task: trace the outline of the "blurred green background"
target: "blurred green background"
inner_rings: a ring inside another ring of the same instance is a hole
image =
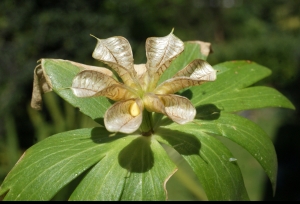
[[[157,36],[166,36],[175,27],[174,34],[183,41],[196,40],[211,42],[213,51],[207,60],[212,65],[229,60],[249,60],[254,61],[271,69],[273,74],[258,84],[274,87],[292,101],[296,107],[296,111],[271,108],[238,113],[255,122],[267,132],[274,142],[278,156],[279,166],[277,191],[275,197],[272,196],[271,187],[261,167],[245,150],[232,142],[219,138],[231,149],[241,168],[251,200],[300,200],[300,134],[300,117],[299,113],[300,93],[300,0],[156,0],[91,0],[87,1],[79,0],[67,1],[33,0],[29,1],[13,0],[0,0],[0,148],[0,184],[21,155],[27,148],[50,135],[63,131],[85,127],[93,127],[97,124],[52,93],[44,95],[44,110],[34,111],[30,106],[33,78],[33,71],[39,58],[53,58],[66,59],[90,65],[100,65],[91,56],[96,43],[95,39],[88,35],[92,34],[102,39],[114,36],[124,36],[131,44],[136,64],[145,62],[145,41],[147,37]],[[168,183],[169,200],[206,200],[201,186],[187,165],[176,153],[168,150],[175,162],[180,165],[180,169]],[[57,195],[57,200],[64,198],[64,195]]]

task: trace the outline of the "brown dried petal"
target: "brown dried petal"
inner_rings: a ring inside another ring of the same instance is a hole
[[[87,70],[91,70],[104,73],[105,74],[112,77],[113,76],[113,72],[112,71],[108,69],[103,67],[93,66],[83,64],[67,60],[61,60],[63,61],[67,61],[76,66],[79,68],[80,68],[81,71]]]
[[[129,99],[131,98],[135,98],[138,96],[136,95],[130,91],[129,90],[125,85],[121,84],[114,84],[106,88],[101,91],[97,92],[94,96],[104,96],[111,99],[112,100],[116,101]]]
[[[104,119],[105,126],[108,131],[114,132],[131,133],[135,131],[140,127],[142,120],[143,104],[141,100],[139,99],[130,99],[126,100],[120,101],[114,104],[107,110],[105,114]]]
[[[112,85],[116,84],[120,84],[119,82],[105,74],[101,72],[89,70],[85,70],[76,75],[74,79],[73,80],[72,86],[71,88],[75,96],[80,97],[89,97],[93,96],[102,90]]]
[[[97,44],[94,51],[92,55],[93,57],[94,58],[108,65],[116,71],[121,78],[125,84],[130,85],[133,83],[134,79],[133,79],[136,74],[134,68],[133,60],[133,56],[130,44],[129,43],[126,38],[119,36],[115,36],[117,37],[113,37],[105,39],[99,39],[95,37],[97,40]]]
[[[180,124],[184,124],[193,120],[196,114],[196,111],[194,107],[188,99],[184,97],[172,94],[168,94],[166,95],[158,95],[165,107],[165,111],[167,116],[175,122]]]
[[[180,90],[191,86],[200,85],[208,81],[214,81],[216,78],[216,70],[213,69],[207,62],[200,59],[198,59],[193,61],[180,71],[172,78],[168,80],[167,80],[161,84],[155,89],[154,93],[159,94],[166,94],[175,93]]]
[[[154,112],[166,114],[164,105],[161,100],[158,96],[152,93],[148,93],[144,95],[143,99],[144,105],[146,110],[150,112]]]
[[[207,56],[211,53],[213,52],[211,47],[211,43],[207,42],[199,41],[187,41],[188,43],[192,43],[199,44],[200,48],[200,52],[205,56]]]
[[[147,39],[146,42],[146,50],[147,62],[146,66],[148,70],[149,76],[152,83],[156,83],[159,78],[161,75],[170,64],[172,60],[174,60],[184,49],[184,43],[172,33],[173,31],[172,29],[172,31],[168,36],[162,37],[152,37]]]
[[[145,87],[143,89],[145,90],[147,85],[147,81],[144,79],[146,79],[145,76],[147,76],[148,72],[147,74],[147,69],[145,65],[146,64],[136,64],[135,63],[134,68],[137,74],[136,79],[137,77],[138,83],[139,83],[141,87]]]
[[[31,107],[37,110],[41,110],[42,108],[42,94],[52,91],[52,85],[50,80],[46,77],[45,76],[41,65],[39,64],[34,70],[34,75],[33,88],[31,102]]]
[[[133,56],[130,44],[129,43],[126,38],[119,36],[115,36],[117,37],[113,37],[105,39],[99,39],[95,37],[98,41],[95,49],[93,53],[93,57],[98,60],[105,62],[111,62],[116,63],[130,70],[134,69],[133,68]]]

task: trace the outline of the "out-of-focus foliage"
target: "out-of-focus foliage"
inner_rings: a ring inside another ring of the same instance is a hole
[[[263,82],[276,88],[289,98],[297,107],[299,102],[299,85],[300,31],[300,1],[294,0],[178,0],[139,0],[123,1],[111,0],[67,1],[33,0],[29,1],[7,0],[1,0],[0,5],[0,110],[0,183],[11,166],[7,163],[19,157],[7,152],[15,150],[14,154],[19,155],[36,141],[40,132],[32,122],[30,113],[27,108],[31,98],[33,70],[36,65],[36,60],[43,57],[50,58],[62,58],[89,64],[97,64],[91,57],[95,39],[86,37],[92,34],[104,38],[117,35],[124,36],[129,40],[132,46],[136,62],[141,62],[145,60],[144,51],[144,41],[149,36],[161,36],[169,32],[174,26],[177,36],[184,40],[201,40],[211,42],[214,53],[207,60],[213,65],[220,62],[235,59],[244,59],[251,60],[270,68],[274,73]],[[286,159],[278,153],[279,165],[287,165],[297,172],[300,168],[292,162],[300,158],[295,133],[299,132],[299,110],[295,115],[287,117],[281,120],[290,126],[279,130],[281,134],[292,136],[281,145],[292,141],[295,146],[286,156],[290,158],[286,163],[280,162]],[[50,130],[52,134],[59,132],[57,128],[52,128],[54,121],[45,104],[45,109],[41,113],[44,122],[52,125],[43,127],[40,131]],[[279,181],[277,192],[280,196],[280,189],[289,189],[281,186]],[[279,167],[279,177],[283,175],[293,175],[286,171],[282,174]],[[288,182],[292,185],[298,180],[291,178]],[[288,190],[285,196],[280,199],[294,199],[288,196]],[[74,126],[64,126],[65,130],[74,129]],[[56,105],[63,106],[63,102],[59,99]],[[278,134],[280,142],[284,136]],[[34,116],[34,120],[38,122],[38,117]],[[283,151],[284,147],[277,147]],[[274,130],[280,127],[273,126]]]

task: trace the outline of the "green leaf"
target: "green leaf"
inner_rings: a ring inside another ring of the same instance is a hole
[[[27,150],[5,179],[0,189],[0,195],[6,194],[3,200],[49,200],[62,188],[85,171],[89,171],[82,180],[77,189],[72,194],[71,199],[90,200],[98,199],[103,200],[165,200],[166,196],[163,185],[176,168],[160,145],[156,141],[149,138],[137,135],[133,135],[125,137],[122,133],[113,136],[103,128],[94,128],[92,129],[85,129],[75,130],[54,135],[38,143]]]
[[[72,81],[75,76],[80,72],[80,69],[69,61],[60,60],[52,59],[43,59],[42,64],[51,81],[53,87],[53,91],[55,92],[75,107],[79,107],[81,112],[89,116],[98,123],[103,124],[103,117],[105,112],[111,105],[107,98],[103,97],[99,97],[81,98],[75,96],[72,92],[70,88],[72,85]]]
[[[213,104],[223,111],[229,112],[268,107],[281,107],[294,109],[293,104],[279,92],[271,88],[265,87],[254,87],[242,89],[249,86],[271,74],[270,70],[253,62],[245,61],[232,61],[219,64],[213,67],[220,72],[217,74],[217,80],[213,82],[208,82],[198,87],[193,87],[189,90],[183,92],[183,95],[191,98],[191,101],[196,107],[202,105]]]
[[[151,140],[151,137],[144,137],[142,136],[135,139],[119,152],[114,149],[111,154],[108,155],[89,172],[73,193],[70,200],[153,200],[166,200],[165,183],[170,175],[172,175],[176,167],[170,160],[161,146],[156,140]]]
[[[168,67],[160,78],[159,82],[157,83],[159,84],[175,75],[178,71],[182,69],[191,62],[195,59],[201,59],[205,60],[206,58],[206,56],[201,53],[199,44],[187,42],[185,42],[184,45],[185,46],[184,50],[176,59],[172,61],[171,65]]]
[[[215,96],[206,100],[204,99],[207,104],[211,103],[217,106],[221,110],[227,112],[234,112],[244,110],[255,109],[259,108],[274,107],[289,108],[294,109],[293,105],[288,99],[275,89],[267,87],[259,86],[251,87],[243,89],[234,89],[230,92],[222,92]],[[202,105],[198,105],[198,107],[200,106]]]
[[[83,129],[62,133],[49,137],[33,146],[26,151],[15,166],[8,175],[4,181],[0,189],[0,195],[9,190],[4,200],[50,200],[55,194],[61,188],[104,157],[108,147],[105,143],[101,144],[97,144],[95,141],[107,137],[107,133],[102,135],[97,130],[98,134],[90,129]]]
[[[221,113],[219,118],[212,120],[195,120],[194,123],[196,124],[190,124],[186,126],[193,128],[198,125],[198,129],[202,131],[207,133],[211,133],[222,136],[226,137],[239,145],[248,151],[261,165],[268,176],[271,182],[274,194],[276,189],[277,167],[277,159],[275,149],[271,140],[265,132],[257,125],[249,120],[234,114],[226,113]]]
[[[209,200],[249,200],[240,170],[236,162],[233,162],[229,159],[233,157],[231,153],[220,141],[213,137],[208,135],[199,129],[199,125],[191,124],[182,125],[174,124],[157,130],[156,135],[157,140],[171,146],[189,163],[202,185],[206,193]]]

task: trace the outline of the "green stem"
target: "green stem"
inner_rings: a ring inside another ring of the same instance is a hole
[[[150,136],[153,132],[153,128],[152,113],[151,113],[146,110],[144,110],[143,113],[143,118],[142,123],[140,127],[140,131],[141,131],[143,136]]]

